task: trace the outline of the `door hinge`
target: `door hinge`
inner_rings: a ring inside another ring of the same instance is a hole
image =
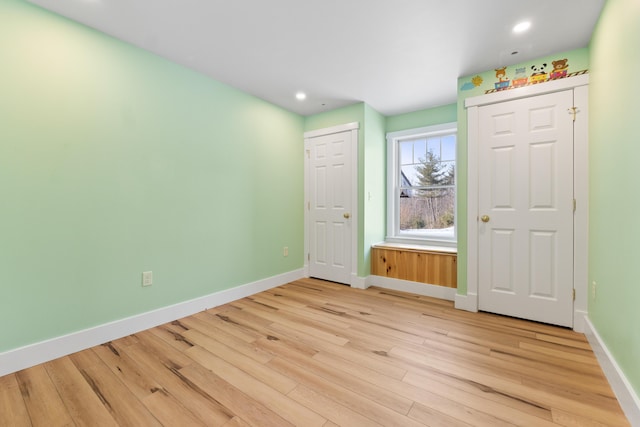
[[[310,261],[310,253],[308,253],[308,261]]]
[[[573,301],[575,301],[576,297],[576,291],[577,290],[573,289]]]
[[[570,113],[568,114],[572,114],[572,119],[574,123],[576,121],[577,107],[574,106],[566,110]]]
[[[310,159],[310,150],[306,150],[307,158]]]
[[[575,198],[573,200],[573,211],[575,214],[577,206],[577,202]]]

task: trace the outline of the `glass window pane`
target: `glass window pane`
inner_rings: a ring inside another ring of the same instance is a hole
[[[430,138],[428,141],[428,152],[429,150],[433,154],[436,159],[440,159],[441,157],[440,138],[438,137],[436,138]]]
[[[408,164],[412,163],[413,157],[413,145],[412,141],[403,141],[399,143],[400,150],[399,148],[400,154],[400,165]]]
[[[419,185],[416,170],[414,165],[401,166],[401,171],[400,186],[404,187],[405,186],[412,186]]]
[[[440,162],[441,179],[440,184],[443,185],[450,185],[455,184],[455,161],[451,161],[447,162]]]
[[[413,163],[419,163],[425,158],[426,152],[426,140],[424,139],[420,139],[416,140],[413,140],[414,144],[414,152]]]
[[[444,161],[450,161],[455,160],[455,155],[456,135],[448,135],[442,138],[442,154],[441,159]]]
[[[398,153],[398,163],[389,164],[388,172],[396,174],[400,187],[398,194],[397,188],[390,190],[398,198],[387,208],[400,211],[399,217],[394,221],[392,235],[399,238],[408,237],[423,239],[427,241],[433,239],[455,240],[455,174],[456,134],[437,134],[426,132],[425,136],[403,136],[407,139],[395,139],[396,148]]]

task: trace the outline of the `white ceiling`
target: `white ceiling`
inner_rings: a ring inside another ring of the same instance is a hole
[[[36,4],[210,76],[215,79],[299,114],[308,115],[363,101],[381,113],[391,115],[452,103],[456,100],[457,78],[573,49],[587,46],[604,0],[250,0],[28,0]],[[531,20],[532,26],[527,34],[515,35],[510,30],[521,20]],[[296,91],[304,91],[309,95],[305,101],[295,100]]]

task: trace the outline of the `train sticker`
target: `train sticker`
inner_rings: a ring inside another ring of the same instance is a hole
[[[553,80],[579,75],[586,74],[587,70],[569,73],[569,69],[568,58],[552,61],[550,70],[548,71],[549,65],[546,63],[539,63],[528,66],[524,66],[515,68],[515,74],[511,80],[507,75],[507,71],[508,67],[495,68],[495,76],[497,80],[494,84],[494,88],[485,91],[485,93],[490,93],[531,85],[537,84]]]
[[[519,67],[521,68],[516,68],[515,75],[512,81],[512,85],[514,88],[523,86],[527,85],[528,81],[528,77],[526,73],[526,67]]]
[[[510,82],[508,78],[507,76],[506,78],[506,68],[508,67],[502,67],[504,68],[495,69],[495,76],[500,80],[494,84],[496,90],[501,90],[505,88],[509,87]]]

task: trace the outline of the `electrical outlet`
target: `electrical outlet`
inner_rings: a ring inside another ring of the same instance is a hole
[[[592,290],[591,288],[592,295],[592,299],[596,300],[596,291],[597,285],[596,281],[593,281],[592,284]]]
[[[152,285],[153,279],[152,271],[147,271],[142,273],[142,285],[143,287],[150,286]]]
[[[289,255],[289,251],[288,247],[285,246],[283,249],[283,256],[286,257]]]

